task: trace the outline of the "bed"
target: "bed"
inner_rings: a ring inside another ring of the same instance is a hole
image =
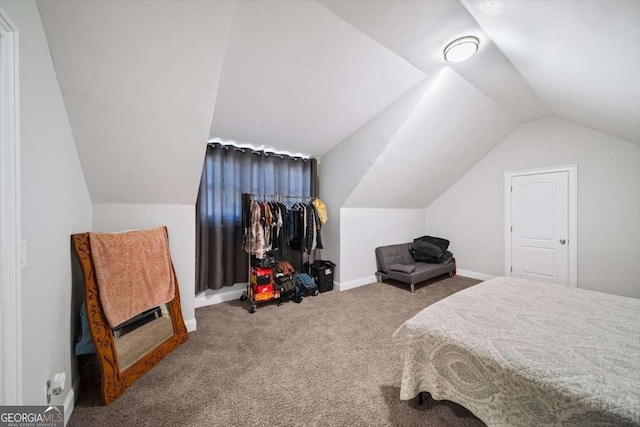
[[[393,340],[401,350],[403,368],[400,396],[403,400],[412,399],[421,392],[429,392],[435,400],[446,399],[464,406],[489,426],[541,426],[546,425],[583,426],[587,425],[614,426],[640,425],[640,300],[511,277],[498,277],[454,294],[428,307],[406,322],[394,333]]]

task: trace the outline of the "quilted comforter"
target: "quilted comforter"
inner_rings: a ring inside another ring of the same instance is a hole
[[[422,391],[430,392],[434,399],[445,399],[461,404],[490,426],[615,426],[640,425],[640,300],[510,277],[492,279],[457,293],[428,307],[403,324],[394,334],[394,340],[401,349],[403,368],[400,399],[411,399]]]

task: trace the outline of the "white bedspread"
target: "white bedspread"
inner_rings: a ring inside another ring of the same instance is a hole
[[[413,398],[421,391],[429,392],[436,399],[445,399],[461,404],[490,426],[534,426],[551,425],[574,426],[615,426],[640,425],[640,300],[510,277],[492,279],[457,293],[428,307],[403,324],[394,334],[394,340],[401,349],[403,368],[400,398],[404,400]]]

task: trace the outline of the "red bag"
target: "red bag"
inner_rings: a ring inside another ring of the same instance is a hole
[[[277,263],[276,270],[281,273],[285,275],[291,276],[295,274],[296,272],[295,270],[289,262],[285,261],[278,261]]]

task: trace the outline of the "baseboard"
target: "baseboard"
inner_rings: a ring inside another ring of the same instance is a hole
[[[340,291],[344,291],[373,283],[377,281],[375,276],[373,275],[353,280],[346,282],[334,282],[334,286]]]
[[[487,280],[492,278],[496,276],[493,276],[482,273],[476,272],[460,269],[459,268],[456,270],[456,274],[460,276],[471,278],[479,280]]]
[[[208,306],[239,299],[242,295],[246,288],[247,283],[242,283],[240,284],[236,284],[227,291],[223,292],[216,292],[209,294],[207,292],[203,292],[196,296],[195,301],[195,308],[198,308]]]
[[[80,381],[80,375],[74,381],[72,387],[66,397],[63,405],[64,407],[64,425],[66,426],[70,418],[75,406],[75,402],[79,396],[80,386],[81,382]]]
[[[186,328],[188,332],[192,332],[196,330],[197,328],[197,322],[195,318],[193,319],[189,319],[184,321]]]

